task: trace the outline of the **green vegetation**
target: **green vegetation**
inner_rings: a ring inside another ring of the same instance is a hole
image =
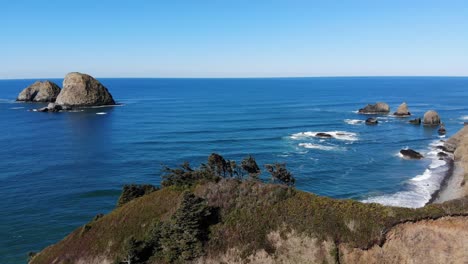
[[[93,221],[78,229],[56,245],[47,248],[34,257],[32,263],[51,263],[55,261],[72,262],[79,260],[86,262],[104,257],[120,263],[184,263],[204,255],[215,256],[234,248],[240,252],[240,257],[245,258],[259,250],[264,250],[270,254],[274,254],[276,249],[268,237],[272,232],[279,232],[283,237],[292,232],[313,237],[321,241],[333,241],[337,247],[341,242],[351,246],[365,249],[384,242],[386,232],[397,224],[408,221],[416,221],[424,219],[434,219],[449,215],[468,215],[468,197],[441,204],[436,204],[417,209],[390,207],[377,204],[366,204],[351,200],[340,200],[323,197],[297,190],[293,187],[294,179],[283,164],[266,165],[266,170],[271,173],[274,181],[282,184],[266,184],[256,180],[242,180],[242,174],[252,174],[259,170],[248,170],[244,165],[232,167],[233,162],[212,154],[207,164],[193,170],[187,163],[176,169],[166,168],[163,178],[163,188],[127,202],[110,213]],[[337,248],[326,254],[336,257],[340,254]],[[250,168],[254,168],[253,159],[248,156]],[[239,174],[231,173],[235,167]]]
[[[157,243],[160,248],[160,252],[157,252],[157,256],[164,258],[164,260],[170,263],[177,262],[182,262],[191,260],[202,255],[203,251],[203,242],[208,239],[208,227],[210,223],[209,218],[213,212],[204,199],[197,197],[191,193],[185,191],[180,206],[173,216],[170,221],[164,223],[158,226],[160,233],[156,234],[159,239],[159,243]],[[158,240],[153,237],[153,241]]]
[[[261,171],[258,165],[255,160],[252,156],[247,156],[249,157],[244,158],[241,163],[241,168],[248,173],[249,177],[250,177],[253,179],[257,179],[261,172]]]
[[[197,169],[191,167],[188,161],[177,168],[163,167],[162,184],[163,187],[175,186],[184,189],[189,188],[197,184],[209,182],[216,182],[225,178],[234,178],[242,181],[247,174],[251,180],[258,180],[261,173],[261,171],[255,159],[251,156],[244,158],[241,162],[240,166],[234,161],[224,159],[221,155],[214,153],[208,157],[207,164],[203,164]],[[291,173],[287,171],[284,164],[275,163],[275,165],[265,165],[267,169],[272,175],[272,181],[288,185],[294,185],[295,180]]]
[[[121,206],[126,203],[134,199],[153,192],[157,190],[158,190],[158,188],[152,185],[141,185],[132,184],[128,185],[124,185],[121,195],[118,200],[117,205],[117,206]]]
[[[295,183],[295,179],[290,172],[286,169],[286,164],[276,163],[274,164],[266,164],[265,166],[266,170],[270,173],[272,178],[272,182],[276,182],[279,181],[279,182],[289,186],[293,186]]]

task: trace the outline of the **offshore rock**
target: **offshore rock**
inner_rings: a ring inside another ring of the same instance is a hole
[[[60,92],[60,87],[56,84],[52,82],[48,81],[36,81],[36,82],[24,89],[17,97],[16,101],[35,102],[54,102]]]
[[[395,116],[402,117],[410,116],[412,114],[409,111],[408,106],[406,102],[403,102],[398,108],[396,112],[394,114]]]
[[[381,102],[377,102],[377,103],[373,105],[369,104],[363,108],[359,109],[359,111],[357,112],[364,114],[386,114],[390,112],[390,108],[388,104]]]
[[[114,99],[107,89],[97,80],[89,75],[75,72],[66,75],[66,76],[63,82],[63,88],[56,100],[56,104],[64,106],[79,107],[109,105],[114,105],[115,103]]]
[[[333,136],[327,133],[320,132],[315,135],[316,137],[325,138],[333,138]]]
[[[429,126],[436,126],[440,124],[440,118],[437,112],[432,110],[425,112],[425,114],[423,120],[423,124]]]
[[[423,157],[423,155],[418,152],[415,151],[411,149],[402,149],[404,150],[400,150],[400,152],[405,158],[412,159],[422,159]]]
[[[378,120],[375,118],[368,118],[367,120],[366,118],[365,124],[368,125],[374,125],[378,124]]]
[[[409,123],[411,124],[420,125],[421,123],[421,118],[415,118],[417,119],[410,120]]]

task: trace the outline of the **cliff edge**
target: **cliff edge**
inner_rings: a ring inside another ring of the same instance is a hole
[[[249,178],[243,179],[233,170],[229,171],[229,164],[234,164],[213,153],[206,165],[194,170],[187,163],[176,169],[167,168],[161,189],[148,185],[132,185],[125,188],[116,208],[107,215],[99,215],[87,224],[78,228],[61,241],[32,256],[29,263],[225,263],[468,263],[468,195],[462,193],[452,200],[430,204],[416,209],[385,206],[373,203],[367,204],[352,200],[339,200],[320,196],[297,190],[289,184],[261,183],[256,177],[258,167],[254,161],[242,163],[251,173]],[[453,153],[462,178],[466,178],[468,166],[468,126],[464,128],[445,143],[445,151]],[[452,193],[452,185],[447,184],[441,192]],[[271,172],[278,173],[285,168],[271,166]],[[282,177],[284,183],[288,183],[287,178]],[[463,190],[465,184],[460,183]]]

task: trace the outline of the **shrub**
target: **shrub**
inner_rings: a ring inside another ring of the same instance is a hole
[[[195,170],[191,168],[189,163],[187,161],[178,168],[173,169],[168,167],[167,166],[163,168],[163,173],[162,178],[163,180],[161,184],[163,187],[174,186],[186,188],[194,185],[202,180],[215,181],[219,179],[219,176],[215,175],[212,170],[208,169],[210,168],[202,165],[200,169]]]
[[[249,155],[249,156],[243,159],[241,163],[241,168],[247,172],[251,178],[257,179],[261,172],[261,171],[256,161],[253,157]]]
[[[286,165],[283,163],[276,163],[272,164],[266,164],[265,166],[266,170],[270,173],[272,178],[272,182],[274,182],[278,181],[283,184],[290,186],[293,186],[295,183],[295,179],[291,173],[286,169]]]
[[[124,204],[129,202],[134,199],[153,192],[158,190],[158,188],[152,185],[143,185],[132,184],[128,185],[125,185],[121,194],[118,201],[117,206],[121,206]]]
[[[208,158],[208,163],[207,163],[210,170],[217,176],[222,177],[226,177],[226,173],[228,172],[230,165],[222,156],[216,153],[212,153]]]

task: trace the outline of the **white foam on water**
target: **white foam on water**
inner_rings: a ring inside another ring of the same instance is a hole
[[[394,155],[394,156],[404,159],[405,157],[399,152]]]
[[[317,144],[309,143],[299,143],[298,146],[308,149],[315,149],[327,151],[339,150],[339,148],[335,146],[326,146]]]
[[[466,121],[468,121],[468,115],[464,115],[466,116],[461,116],[459,119]]]
[[[444,145],[444,141],[438,140],[432,142],[428,145],[434,148],[436,148],[438,146],[442,146]]]
[[[108,113],[104,112],[100,112],[96,113],[96,115],[105,115]]]
[[[8,109],[16,110],[19,109],[23,109],[26,107],[12,107]]]
[[[335,131],[321,132],[317,132],[307,131],[309,132],[304,132],[296,133],[291,135],[290,138],[296,140],[308,138],[313,138],[317,137],[317,133],[323,133],[330,134],[334,138],[339,140],[354,141],[358,140],[357,135],[358,134],[350,132],[344,131]]]
[[[407,181],[408,186],[407,190],[401,191],[391,194],[377,196],[368,198],[362,201],[364,202],[369,203],[379,203],[385,205],[415,208],[422,207],[431,199],[433,193],[440,189],[443,180],[448,169],[446,161],[440,160],[436,153],[441,152],[435,148],[443,144],[439,139],[429,144],[429,150],[426,154],[425,159],[430,159],[431,162],[422,174],[416,176]],[[399,153],[398,153],[401,158],[403,156]]]
[[[357,125],[362,124],[366,121],[363,120],[353,119],[345,119],[344,122],[351,125]]]

